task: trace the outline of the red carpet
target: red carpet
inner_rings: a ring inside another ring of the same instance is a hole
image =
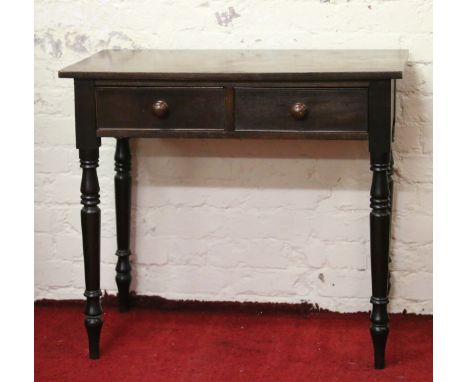
[[[387,347],[387,368],[375,371],[372,367],[372,351],[369,331],[368,314],[339,314],[327,312],[308,313],[278,311],[261,313],[239,309],[164,309],[153,307],[137,307],[127,313],[119,313],[115,307],[105,303],[104,325],[101,340],[101,358],[96,361],[88,360],[86,340],[82,314],[82,304],[58,303],[38,303],[35,308],[35,381],[194,381],[282,381],[354,381],[432,381],[432,316],[391,315],[391,330]]]

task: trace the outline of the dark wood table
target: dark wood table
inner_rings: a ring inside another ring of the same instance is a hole
[[[75,101],[76,139],[82,171],[81,194],[81,217],[86,289],[85,325],[89,341],[89,356],[93,359],[99,358],[99,339],[103,322],[100,298],[100,230],[99,187],[97,171],[101,137],[117,137],[115,156],[115,189],[117,232],[117,253],[116,277],[120,311],[129,310],[130,262],[130,201],[131,183],[129,138],[265,138],[369,140],[370,166],[373,176],[370,191],[370,248],[372,280],[372,307],[370,332],[373,342],[375,368],[383,368],[388,331],[389,255],[393,186],[392,180],[393,164],[391,148],[394,131],[395,81],[401,78],[407,58],[407,51],[397,50],[223,50],[184,50],[178,51],[156,50],[104,50],[58,72],[60,78],[74,78]]]

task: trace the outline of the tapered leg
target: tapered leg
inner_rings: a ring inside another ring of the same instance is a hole
[[[118,291],[119,311],[128,311],[130,306],[129,295],[129,291],[131,280],[131,267],[129,257],[131,253],[129,248],[130,236],[131,189],[131,156],[128,138],[118,138],[116,143],[115,160],[115,191],[116,213],[117,239],[117,249],[116,254],[118,257],[116,268],[116,280]]]
[[[390,152],[384,153],[375,153],[371,152],[371,169],[373,173],[370,204],[371,208],[370,219],[371,262],[372,282],[372,293],[371,302],[373,305],[371,316],[371,325],[370,330],[374,347],[374,367],[381,370],[385,365],[385,350],[387,338],[389,332],[387,308],[388,301],[389,255],[391,212],[390,187],[389,183],[391,162]]]
[[[389,263],[393,262],[392,261],[391,252],[392,225],[393,199],[394,192],[393,190],[394,188],[393,177],[394,172],[393,167],[394,163],[393,154],[391,150],[390,152],[390,164],[388,172],[389,191],[390,197],[390,226],[389,230],[390,240],[389,259]],[[390,294],[391,286],[391,273],[389,269],[388,278],[388,294]]]
[[[85,313],[85,319],[84,321],[88,336],[89,344],[89,358],[94,359],[99,358],[99,346],[100,334],[103,322],[102,317],[103,312],[100,301],[101,294],[100,285],[100,210],[98,206],[100,202],[99,197],[99,184],[96,169],[98,167],[99,149],[79,149],[80,165],[82,169],[81,194],[81,203],[83,206],[81,210],[81,219],[85,273],[85,281],[86,289],[84,294],[86,298]]]

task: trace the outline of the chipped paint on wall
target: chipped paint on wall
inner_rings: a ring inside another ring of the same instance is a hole
[[[35,46],[38,47],[49,55],[55,58],[60,58],[63,52],[62,41],[59,39],[54,38],[52,32],[48,31],[41,35],[35,33],[34,40]]]
[[[240,17],[240,14],[237,13],[233,7],[229,7],[227,11],[223,12],[216,12],[215,14],[218,25],[226,27],[231,24],[233,19]]]

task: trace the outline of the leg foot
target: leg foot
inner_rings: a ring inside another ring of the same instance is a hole
[[[102,319],[99,317],[86,317],[84,322],[87,331],[89,346],[89,359],[98,359],[100,356],[100,352],[99,348],[100,342],[100,336],[101,330],[103,323]]]
[[[381,329],[375,327],[371,329],[371,333],[373,342],[374,350],[374,369],[384,369],[385,365],[385,352],[386,342],[388,334],[388,328]]]
[[[374,305],[371,318],[371,324],[370,331],[372,339],[374,350],[374,369],[383,369],[385,366],[385,352],[387,339],[389,331],[388,322],[388,316],[386,310],[386,301],[382,302],[374,302]]]

